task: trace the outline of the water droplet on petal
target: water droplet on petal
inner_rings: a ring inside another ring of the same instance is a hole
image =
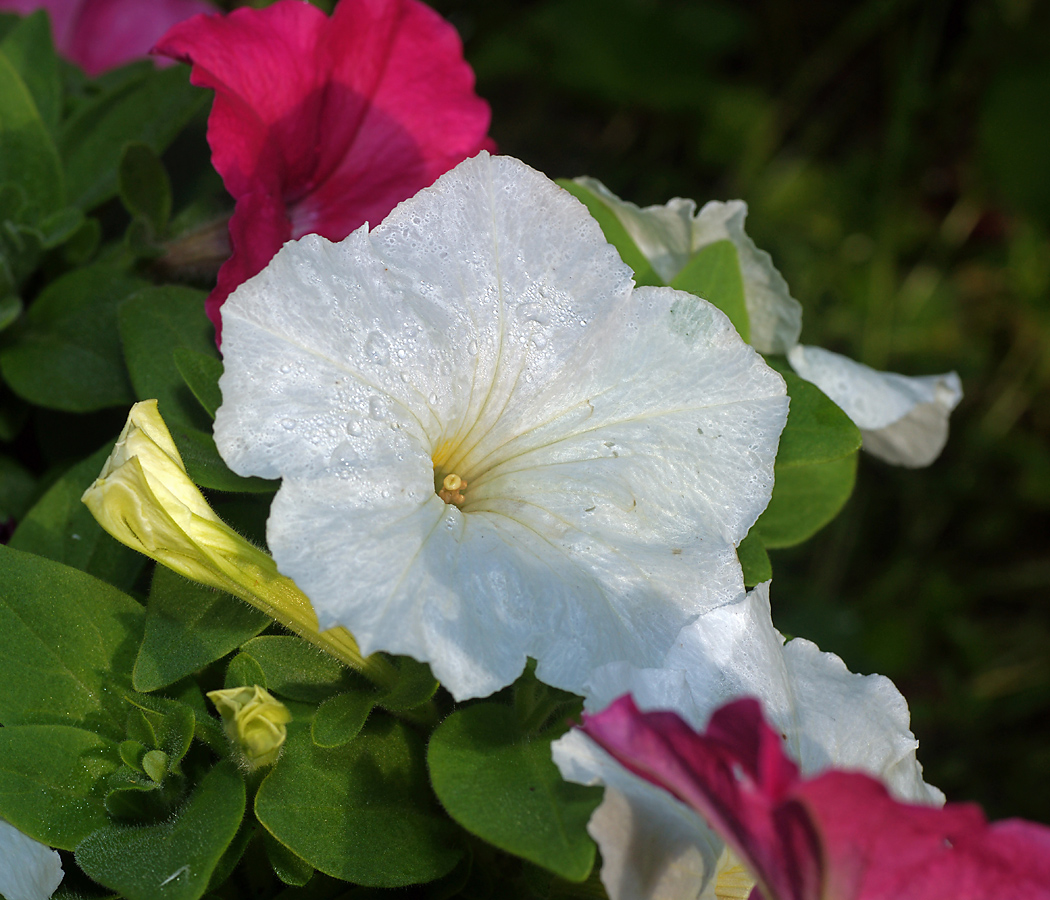
[[[385,417],[386,411],[384,404],[378,397],[372,397],[369,402],[369,414],[372,419],[377,420],[381,420]]]
[[[346,423],[345,430],[352,436],[359,436],[362,432],[362,427],[360,422],[355,420]]]
[[[373,331],[368,336],[365,343],[365,352],[371,360],[381,365],[386,364],[389,360],[389,342],[384,335],[377,331]]]
[[[437,405],[438,401],[438,397],[436,393],[431,393],[428,398],[428,402],[432,407]]]
[[[294,419],[288,418],[284,418],[281,422],[281,426],[286,430],[293,430],[296,424]]]
[[[280,366],[280,372],[283,374],[290,374],[292,370],[291,364],[285,363]]]
[[[477,354],[478,350],[478,344],[476,340],[471,340],[468,344],[467,349],[469,354],[473,355]]]

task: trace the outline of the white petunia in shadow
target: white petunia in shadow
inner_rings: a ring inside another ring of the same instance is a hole
[[[851,673],[840,658],[799,637],[786,643],[771,623],[768,581],[734,603],[705,614],[683,631],[661,668],[641,669],[617,662],[597,670],[585,690],[587,711],[598,712],[627,692],[642,710],[673,710],[698,730],[725,702],[747,696],[758,698],[769,720],[782,736],[786,750],[807,777],[833,767],[862,771],[882,780],[897,799],[940,806],[944,795],[923,781],[906,702],[889,678]],[[599,845],[603,862],[601,877],[611,900],[720,900],[747,896],[754,884],[714,832],[677,799],[628,771],[579,731],[574,730],[553,744],[554,759],[567,781],[605,784],[604,800],[592,816],[588,829]]]
[[[59,853],[29,837],[5,821],[0,820],[0,894],[8,900],[48,900],[61,883],[64,874]]]
[[[224,309],[222,404],[215,422],[216,443],[233,471],[283,479],[268,522],[268,542],[279,568],[309,595],[323,626],[349,627],[366,654],[380,649],[425,660],[457,699],[487,694],[513,681],[531,655],[544,682],[579,692],[593,668],[615,660],[656,666],[686,623],[732,600],[742,587],[736,547],[770,499],[774,455],[787,410],[784,384],[712,305],[668,288],[633,288],[630,273],[581,203],[520,161],[484,154],[465,162],[398,208],[370,233],[363,227],[337,245],[315,235],[286,245],[267,268],[232,294]]]
[[[582,176],[574,181],[589,191],[611,210],[658,276],[669,284],[699,250],[719,240],[732,241],[739,259],[752,345],[765,354],[786,354],[797,375],[817,386],[853,420],[863,433],[863,449],[886,462],[912,468],[930,465],[940,454],[948,438],[950,414],[962,399],[961,384],[957,373],[912,377],[873,369],[837,353],[798,343],[802,325],[802,310],[767,252],[759,250],[743,229],[748,207],[742,200],[707,202],[697,213],[695,201],[679,198],[644,208],[618,197],[597,179]]]

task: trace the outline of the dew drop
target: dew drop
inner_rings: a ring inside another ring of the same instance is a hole
[[[283,374],[290,374],[292,370],[291,364],[285,363],[280,366],[280,372]]]
[[[385,336],[377,331],[373,331],[368,336],[365,343],[365,349],[366,353],[371,360],[381,365],[386,364],[389,360],[389,343]]]
[[[432,392],[428,397],[428,401],[431,407],[436,406],[438,402],[438,398],[437,394]]]
[[[294,429],[296,424],[294,419],[289,418],[285,418],[281,420],[281,425],[284,429],[289,431]]]
[[[381,491],[381,495],[383,499],[388,499],[390,496],[390,492],[388,489],[384,489]]]
[[[405,348],[398,348],[397,353],[398,358],[402,360],[406,358],[407,354]]]
[[[348,434],[352,436],[359,436],[362,432],[362,427],[360,422],[355,420],[346,423],[345,429]]]
[[[469,355],[476,355],[478,351],[478,344],[476,340],[471,340],[468,344],[467,348]]]
[[[531,342],[534,347],[539,350],[543,350],[547,344],[547,340],[541,335],[536,335],[532,337]]]
[[[377,420],[381,420],[385,417],[386,411],[385,407],[382,401],[376,397],[372,397],[369,402],[369,414],[372,419]]]
[[[454,528],[455,524],[455,517],[451,515],[445,518],[445,524],[446,528],[450,530]]]

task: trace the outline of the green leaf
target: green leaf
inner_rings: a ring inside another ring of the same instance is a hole
[[[224,680],[224,688],[231,688],[257,685],[267,689],[266,677],[261,666],[252,657],[244,653],[238,653],[230,662],[227,667]]]
[[[721,240],[705,246],[695,254],[671,282],[670,287],[691,293],[709,301],[727,315],[743,340],[748,342],[750,335],[749,317],[745,302],[743,278],[736,249],[730,240]]]
[[[439,685],[427,664],[408,657],[395,657],[394,661],[398,668],[398,679],[393,688],[375,698],[376,704],[388,710],[396,712],[409,710],[429,701],[435,694]]]
[[[428,761],[433,788],[448,813],[467,830],[502,850],[518,855],[575,882],[585,880],[595,861],[595,844],[586,832],[586,823],[601,800],[602,789],[567,783],[562,779],[550,756],[551,732],[532,737],[522,731],[513,708],[494,703],[481,703],[454,712],[433,732],[428,751]]]
[[[186,384],[208,414],[212,419],[222,402],[222,395],[218,383],[223,371],[223,362],[212,355],[198,352],[185,347],[179,347],[174,350],[173,357],[177,368]]]
[[[141,142],[160,155],[199,109],[208,102],[209,93],[189,84],[188,71],[184,66],[159,70],[149,62],[129,67],[95,83],[103,90],[80,102],[63,127],[60,142],[61,153],[66,165],[68,198],[74,203],[87,211],[115,195],[118,189],[118,171],[124,146],[133,142]]]
[[[284,697],[308,703],[319,703],[335,695],[368,684],[361,678],[342,666],[338,661],[297,637],[280,635],[256,637],[242,645],[242,652],[257,662],[264,674],[267,690]]]
[[[314,743],[321,747],[331,748],[342,746],[355,738],[363,727],[375,704],[375,694],[370,691],[356,691],[339,694],[326,700],[319,707],[311,725],[311,735]]]
[[[196,718],[193,709],[185,703],[166,697],[135,693],[128,695],[127,700],[138,708],[154,737],[153,742],[146,742],[154,749],[164,751],[172,771],[176,771],[179,763],[188,751],[194,735]]]
[[[20,297],[10,294],[0,299],[0,331],[3,331],[16,321],[21,315],[24,309],[24,305]]]
[[[616,248],[624,262],[634,271],[636,284],[641,285],[664,285],[662,281],[615,214],[600,198],[585,187],[570,179],[559,179],[555,182],[582,202],[602,229],[606,239]]]
[[[55,52],[48,17],[41,9],[19,20],[4,37],[0,49],[27,87],[42,122],[53,140],[57,133],[62,107],[62,90],[58,58]]]
[[[142,767],[146,775],[155,782],[159,784],[163,781],[168,771],[169,757],[163,750],[149,750],[143,756],[141,762]]]
[[[256,818],[275,838],[316,869],[337,878],[372,887],[396,887],[430,881],[451,871],[462,853],[454,844],[455,829],[440,813],[428,790],[421,738],[400,723],[386,716],[373,717],[354,741],[335,749],[316,746],[303,724],[291,724],[283,755],[259,788],[255,803]]]
[[[0,457],[0,525],[11,519],[20,520],[24,516],[35,489],[36,482],[31,473],[15,460],[5,455]]]
[[[123,695],[131,690],[130,675],[137,646],[141,639],[144,611],[135,601],[113,587],[78,570],[7,547],[0,547],[0,662],[7,676],[0,683],[0,722],[6,726],[22,724],[80,724],[117,741],[125,738],[125,721],[128,707]]]
[[[71,272],[48,285],[29,308],[17,337],[0,352],[0,366],[4,379],[15,393],[37,406],[70,412],[89,412],[111,406],[130,405],[135,399],[129,382],[117,327],[117,309],[127,296],[142,286],[143,282],[107,266],[97,265]]]
[[[40,213],[46,214],[61,207],[65,200],[64,177],[59,155],[30,91],[7,55],[0,51],[0,183],[13,182],[21,185]]]
[[[753,528],[737,548],[738,557],[742,567],[745,587],[751,588],[772,578],[772,566],[767,553],[757,530]]]
[[[104,801],[108,778],[122,766],[117,743],[92,732],[74,727],[54,725],[23,725],[0,728],[0,816],[31,837],[57,849],[72,850],[86,835],[108,823]]]
[[[147,562],[147,558],[115,540],[101,528],[81,500],[82,494],[98,476],[112,448],[107,444],[91,456],[72,467],[52,485],[21,520],[9,544],[13,548],[36,554],[84,571],[125,591],[130,589]]]
[[[147,605],[144,637],[134,666],[133,681],[136,690],[149,692],[167,686],[235,650],[270,624],[271,619],[241,600],[219,591],[190,581],[171,570],[157,566]]]
[[[263,842],[268,859],[279,879],[286,884],[294,886],[303,886],[311,879],[315,870],[311,865],[275,839],[267,832],[263,831]]]
[[[76,849],[76,861],[86,874],[101,884],[117,891],[128,900],[198,900],[206,890],[212,873],[237,833],[245,810],[245,784],[231,763],[220,762],[206,774],[191,796],[172,818],[159,824],[146,826],[108,825],[88,836]]]
[[[792,371],[783,359],[776,358],[767,361],[785,378],[790,399],[789,416],[780,440],[776,461],[778,467],[817,463],[840,459],[856,452],[861,446],[862,437],[859,429],[846,414],[817,387],[801,378]]]
[[[139,217],[147,222],[155,235],[160,235],[165,231],[170,216],[172,203],[171,184],[163,164],[158,155],[149,145],[139,142],[132,142],[124,147],[118,174],[119,193],[125,207],[133,217]]]
[[[272,493],[278,488],[278,481],[254,477],[243,477],[231,471],[220,456],[211,433],[194,428],[182,426],[177,423],[170,425],[170,431],[192,481],[201,487],[213,490],[241,493]]]
[[[213,327],[204,313],[205,293],[181,286],[164,285],[145,288],[126,300],[119,312],[119,328],[127,369],[138,400],[158,399],[158,410],[169,426],[180,425],[210,430],[210,421],[186,386],[173,357],[175,348],[185,348],[216,358]]]
[[[770,503],[754,527],[766,548],[788,547],[805,541],[835,517],[850,497],[855,481],[858,453],[854,452],[848,456],[814,464],[786,466],[775,465],[775,483]]]

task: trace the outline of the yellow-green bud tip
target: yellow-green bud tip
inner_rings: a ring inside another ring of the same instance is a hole
[[[259,685],[255,685],[208,692],[208,696],[222,717],[226,734],[240,752],[249,771],[274,763],[278,757],[286,738],[286,725],[291,719],[291,714],[285,706]]]

